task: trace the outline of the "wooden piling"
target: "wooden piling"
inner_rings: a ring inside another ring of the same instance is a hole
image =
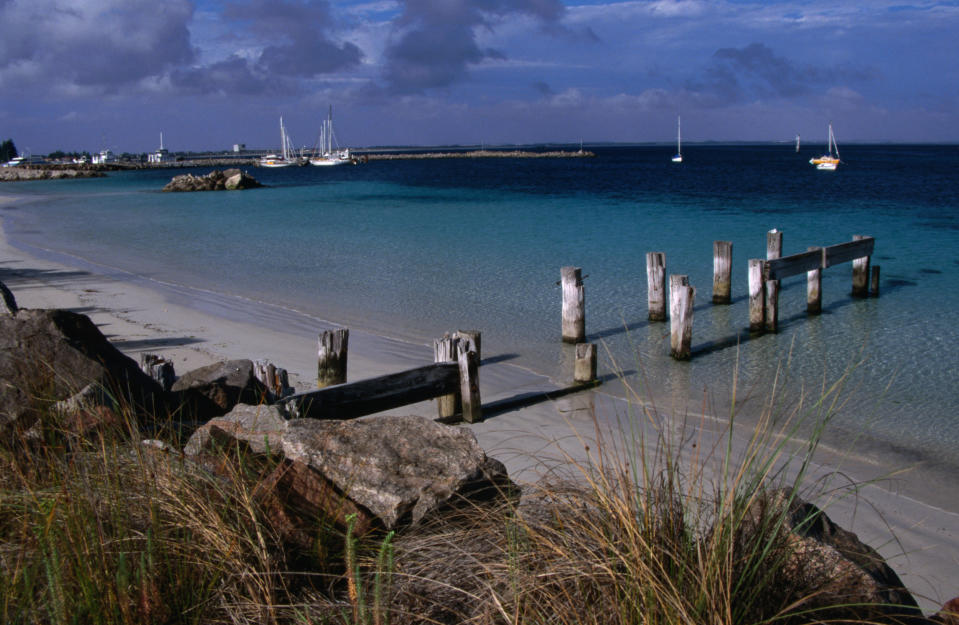
[[[331,330],[326,330],[319,335],[318,348],[317,387],[322,388],[333,385],[346,383],[347,379],[347,359],[349,330],[345,328]]]
[[[576,343],[585,341],[585,305],[584,290],[580,268],[568,266],[561,269],[561,280],[563,297],[562,306],[562,341],[569,343]]]
[[[289,386],[288,379],[288,375],[285,369],[277,367],[267,359],[260,359],[253,362],[253,371],[254,377],[262,383],[266,389],[267,393],[267,400],[273,401],[280,399],[292,393],[293,389]]]
[[[767,232],[767,249],[766,260],[769,260],[781,258],[783,246],[783,232],[776,229],[773,229]]]
[[[807,314],[816,315],[821,314],[822,310],[822,271],[821,266],[807,271]],[[819,251],[821,253],[821,248],[813,246],[806,249],[811,252]]]
[[[174,363],[167,360],[159,355],[147,353],[141,353],[140,358],[140,366],[143,371],[153,379],[158,382],[164,391],[169,391],[176,379]]]
[[[713,291],[712,300],[714,304],[731,304],[731,298],[732,243],[728,241],[714,241],[713,248],[713,267],[714,271],[713,282]]]
[[[670,352],[672,357],[678,360],[688,360],[691,355],[691,342],[695,289],[688,285],[687,276],[670,276]]]
[[[458,358],[458,347],[460,343],[460,338],[447,334],[439,339],[434,339],[433,345],[434,351],[434,363],[449,362],[455,362]],[[454,416],[460,409],[461,403],[461,395],[458,387],[455,392],[437,397],[436,399],[438,415],[438,419],[447,419]]]
[[[646,257],[648,293],[648,320],[653,321],[666,321],[666,265],[665,252],[647,252]]]
[[[871,276],[870,291],[870,297],[878,297],[880,289],[880,266],[875,264],[872,268]]]
[[[780,280],[765,280],[765,304],[764,329],[768,332],[774,333],[778,331],[778,301],[780,286]]]
[[[865,256],[852,260],[852,267],[853,272],[852,279],[852,297],[864,298],[868,296],[869,279],[870,271],[870,256]],[[863,235],[853,235],[853,241],[868,239],[871,237]]]
[[[761,259],[749,259],[748,264],[749,317],[749,329],[753,332],[761,332],[765,326],[765,287],[764,283],[765,267],[765,261]]]
[[[481,332],[474,330],[469,331],[459,330],[452,333],[452,337],[467,345],[468,351],[475,351],[480,362],[482,361],[481,348]]]
[[[591,343],[578,343],[576,346],[576,353],[574,367],[574,383],[590,383],[595,381],[597,372],[597,354],[596,345]]]
[[[460,392],[462,400],[462,419],[469,423],[475,423],[482,420],[482,410],[478,377],[479,360],[476,352],[468,350],[463,342],[458,345],[458,362],[460,377]]]

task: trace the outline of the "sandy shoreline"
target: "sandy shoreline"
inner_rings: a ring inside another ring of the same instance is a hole
[[[23,308],[68,308],[88,315],[111,341],[137,361],[141,352],[157,353],[173,360],[178,374],[224,358],[267,359],[289,371],[292,385],[299,390],[311,388],[315,374],[317,332],[332,326],[319,319],[260,303],[116,274],[79,261],[53,260],[41,252],[28,253],[11,245],[0,227],[0,278],[12,291]],[[827,508],[830,515],[884,555],[927,612],[936,610],[946,600],[959,594],[959,585],[953,581],[959,565],[959,501],[955,501],[956,488],[949,484],[929,484],[927,488],[947,491],[934,498],[932,492],[911,491],[909,496],[876,486],[862,487],[858,507],[842,501]],[[470,427],[487,453],[505,462],[513,479],[531,482],[567,457],[581,463],[596,446],[596,423],[608,446],[623,439],[621,433],[610,434],[605,428],[630,411],[627,403],[598,392],[585,392],[519,409],[501,411]],[[433,361],[430,346],[401,341],[351,328],[348,379],[357,380],[423,365]],[[557,388],[548,379],[510,364],[508,354],[485,354],[480,376],[484,404]],[[842,468],[859,480],[872,478],[890,468],[844,463]],[[431,401],[391,412],[434,416],[436,408]],[[0,220],[4,205],[17,199],[0,196]],[[921,502],[934,501],[938,507]]]

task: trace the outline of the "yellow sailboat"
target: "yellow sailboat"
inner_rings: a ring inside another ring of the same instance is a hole
[[[840,158],[831,123],[830,122],[828,133],[827,154],[809,159],[810,164],[815,165],[818,170],[835,171],[840,162]]]

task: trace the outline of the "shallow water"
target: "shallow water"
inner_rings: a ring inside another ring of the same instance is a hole
[[[821,146],[796,154],[790,146],[689,146],[682,165],[670,163],[670,147],[598,147],[592,159],[479,159],[376,161],[359,167],[253,170],[252,174],[270,187],[242,193],[164,194],[156,192],[178,169],[122,173],[103,179],[5,184],[1,191],[36,199],[0,208],[11,242],[64,252],[156,280],[244,296],[238,307],[267,301],[325,320],[425,343],[453,328],[482,330],[485,356],[498,355],[562,381],[570,374],[570,349],[560,344],[560,266],[578,265],[586,276],[587,338],[600,344],[600,373],[621,369],[628,384],[662,405],[691,397],[712,402],[720,415],[727,414],[735,371],[738,400],[751,393],[763,398],[779,367],[785,371],[779,382],[793,402],[802,388],[813,398],[855,364],[829,437],[840,446],[863,434],[916,456],[959,463],[958,329],[953,321],[959,300],[959,146],[843,146],[844,163],[837,172],[818,172],[806,162]],[[783,281],[779,334],[747,336],[746,260],[765,256],[765,233],[774,227],[784,231],[784,255],[847,241],[856,233],[876,237],[874,264],[881,265],[881,298],[851,299],[851,268],[848,263],[823,271],[823,316],[805,315],[805,280],[801,276]],[[697,291],[691,363],[674,362],[668,355],[668,325],[647,323],[645,253],[666,252],[668,273],[686,273]],[[733,305],[712,306],[712,241],[733,241]]]

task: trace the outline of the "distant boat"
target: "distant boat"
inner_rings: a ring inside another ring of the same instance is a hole
[[[797,133],[795,140],[796,140],[795,151],[798,153],[800,150],[800,135]]]
[[[332,125],[332,106],[330,106],[327,120],[323,122],[313,157],[309,159],[310,164],[316,166],[333,166],[353,163],[349,148],[339,149],[338,144],[334,150],[335,137]]]
[[[284,126],[282,115],[280,121],[281,145],[281,154],[268,154],[259,160],[259,166],[263,167],[274,168],[287,167],[295,164],[294,152],[291,141]]]
[[[682,163],[683,160],[681,152],[681,133],[680,118],[681,117],[677,116],[677,153],[672,158],[672,162],[677,163]]]
[[[817,170],[835,171],[840,161],[838,146],[836,143],[831,123],[828,128],[827,153],[819,157],[811,158],[809,162],[816,166]]]

